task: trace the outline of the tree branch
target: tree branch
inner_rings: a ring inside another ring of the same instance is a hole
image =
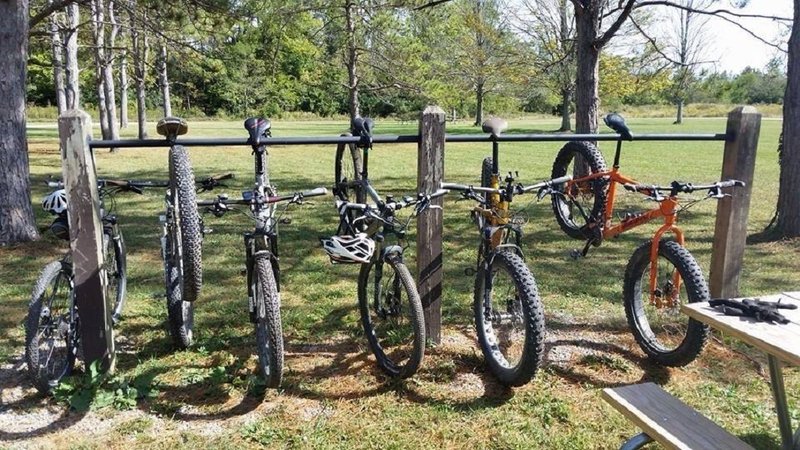
[[[29,19],[29,29],[32,29],[48,17],[53,13],[68,6],[73,3],[74,3],[78,0],[56,0],[52,2],[47,4],[44,8],[34,15]]]
[[[630,15],[635,3],[635,0],[627,0],[627,2],[613,24],[610,26],[602,36],[594,41],[594,45],[599,48],[604,46],[617,32]]]

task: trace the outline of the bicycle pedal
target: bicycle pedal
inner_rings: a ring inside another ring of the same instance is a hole
[[[570,249],[569,255],[573,260],[577,260],[584,256],[582,253],[582,251],[578,249],[572,249],[571,251]]]
[[[202,229],[202,233],[205,234],[209,234],[214,232],[214,229],[209,227],[205,227]]]

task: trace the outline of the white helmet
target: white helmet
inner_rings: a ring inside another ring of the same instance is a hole
[[[375,248],[375,242],[365,233],[360,233],[353,236],[333,236],[328,239],[321,239],[323,248],[329,256],[333,262],[350,263],[368,263],[373,255]]]
[[[64,189],[60,189],[52,192],[46,196],[43,200],[42,205],[43,209],[47,211],[57,215],[67,210],[67,201],[66,194]]]

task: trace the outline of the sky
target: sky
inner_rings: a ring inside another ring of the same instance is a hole
[[[711,18],[708,23],[708,32],[714,36],[713,42],[708,50],[708,58],[718,61],[715,66],[717,71],[739,72],[748,66],[759,69],[763,68],[771,58],[779,54],[777,50],[757,40],[735,25],[716,18]],[[736,9],[727,7],[728,1],[717,2],[718,7],[723,7],[739,13],[789,17],[793,16],[793,0],[750,0],[746,8]],[[786,28],[771,20],[761,19],[742,18],[736,20],[759,36],[769,41],[778,42],[785,50],[788,34],[780,37],[780,30]]]

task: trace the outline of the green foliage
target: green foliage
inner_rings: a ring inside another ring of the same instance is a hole
[[[109,375],[100,371],[99,361],[94,361],[89,367],[87,373],[74,375],[61,381],[54,391],[54,397],[57,402],[68,405],[72,409],[78,411],[87,411],[91,409],[97,410],[112,407],[119,410],[131,409],[135,407],[138,400],[155,396],[157,392],[146,379],[140,378],[129,380],[123,377]]]

